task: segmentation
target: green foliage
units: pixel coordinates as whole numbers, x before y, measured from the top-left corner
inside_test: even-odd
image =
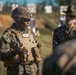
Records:
[[[44,26],[48,29],[52,31],[58,26],[56,25],[51,23],[49,20],[53,19],[58,20],[59,19],[59,15],[60,14],[56,13],[51,14],[53,13],[50,14],[42,13],[33,14],[37,17],[36,18],[40,19],[38,18],[42,18],[45,22]]]
[[[0,61],[0,75],[6,75],[6,68],[4,66],[3,62]],[[6,28],[1,27],[0,30],[0,37],[1,37],[3,32],[5,29]]]
[[[25,7],[26,7],[27,3],[26,0],[24,0],[23,4],[21,5]]]
[[[33,15],[37,17],[36,18],[48,19],[46,20],[51,19],[53,18],[54,19],[58,19],[59,15],[59,13],[53,13],[55,12],[49,14],[45,13],[37,13]]]
[[[3,13],[10,14],[11,12],[11,4],[8,0],[3,7]]]
[[[57,0],[59,5],[70,5],[73,0]]]
[[[38,39],[41,43],[42,45],[42,54],[41,52],[42,56],[43,62],[44,60],[52,51],[52,32],[51,31],[47,29],[40,28],[38,29],[40,32],[40,37],[39,35]]]
[[[0,27],[0,36],[1,38],[3,31],[6,29],[4,27]]]
[[[4,66],[3,62],[0,62],[0,75],[6,75],[6,68]]]
[[[41,0],[43,1],[39,3],[38,1],[37,6],[37,13],[42,12],[44,12],[44,8],[46,5],[46,0]]]

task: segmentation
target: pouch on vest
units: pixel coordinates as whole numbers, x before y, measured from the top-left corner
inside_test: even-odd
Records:
[[[15,54],[17,55],[12,58],[6,61],[4,61],[4,66],[7,67],[12,67],[13,65],[13,63],[19,63],[20,61],[20,59],[19,55]]]
[[[32,64],[32,65],[27,64],[29,65],[26,64],[25,66],[26,74],[32,74],[32,73],[37,71],[37,69],[36,65]]]

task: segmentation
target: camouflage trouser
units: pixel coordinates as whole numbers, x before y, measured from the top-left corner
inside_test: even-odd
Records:
[[[14,64],[13,67],[7,67],[7,75],[36,75],[37,71],[37,68],[36,64],[32,63],[34,64],[22,65],[18,64]]]

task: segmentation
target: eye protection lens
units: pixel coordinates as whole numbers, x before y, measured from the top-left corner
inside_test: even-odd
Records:
[[[30,20],[30,18],[24,18],[20,19],[23,20],[25,22],[29,22]]]

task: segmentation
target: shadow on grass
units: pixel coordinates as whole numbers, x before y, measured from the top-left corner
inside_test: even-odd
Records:
[[[51,31],[52,31],[57,27],[55,25],[48,21],[44,24],[45,28],[46,28],[50,30]]]
[[[49,29],[41,28],[36,28],[39,30],[40,34],[42,34],[46,35],[51,34],[51,31]]]

